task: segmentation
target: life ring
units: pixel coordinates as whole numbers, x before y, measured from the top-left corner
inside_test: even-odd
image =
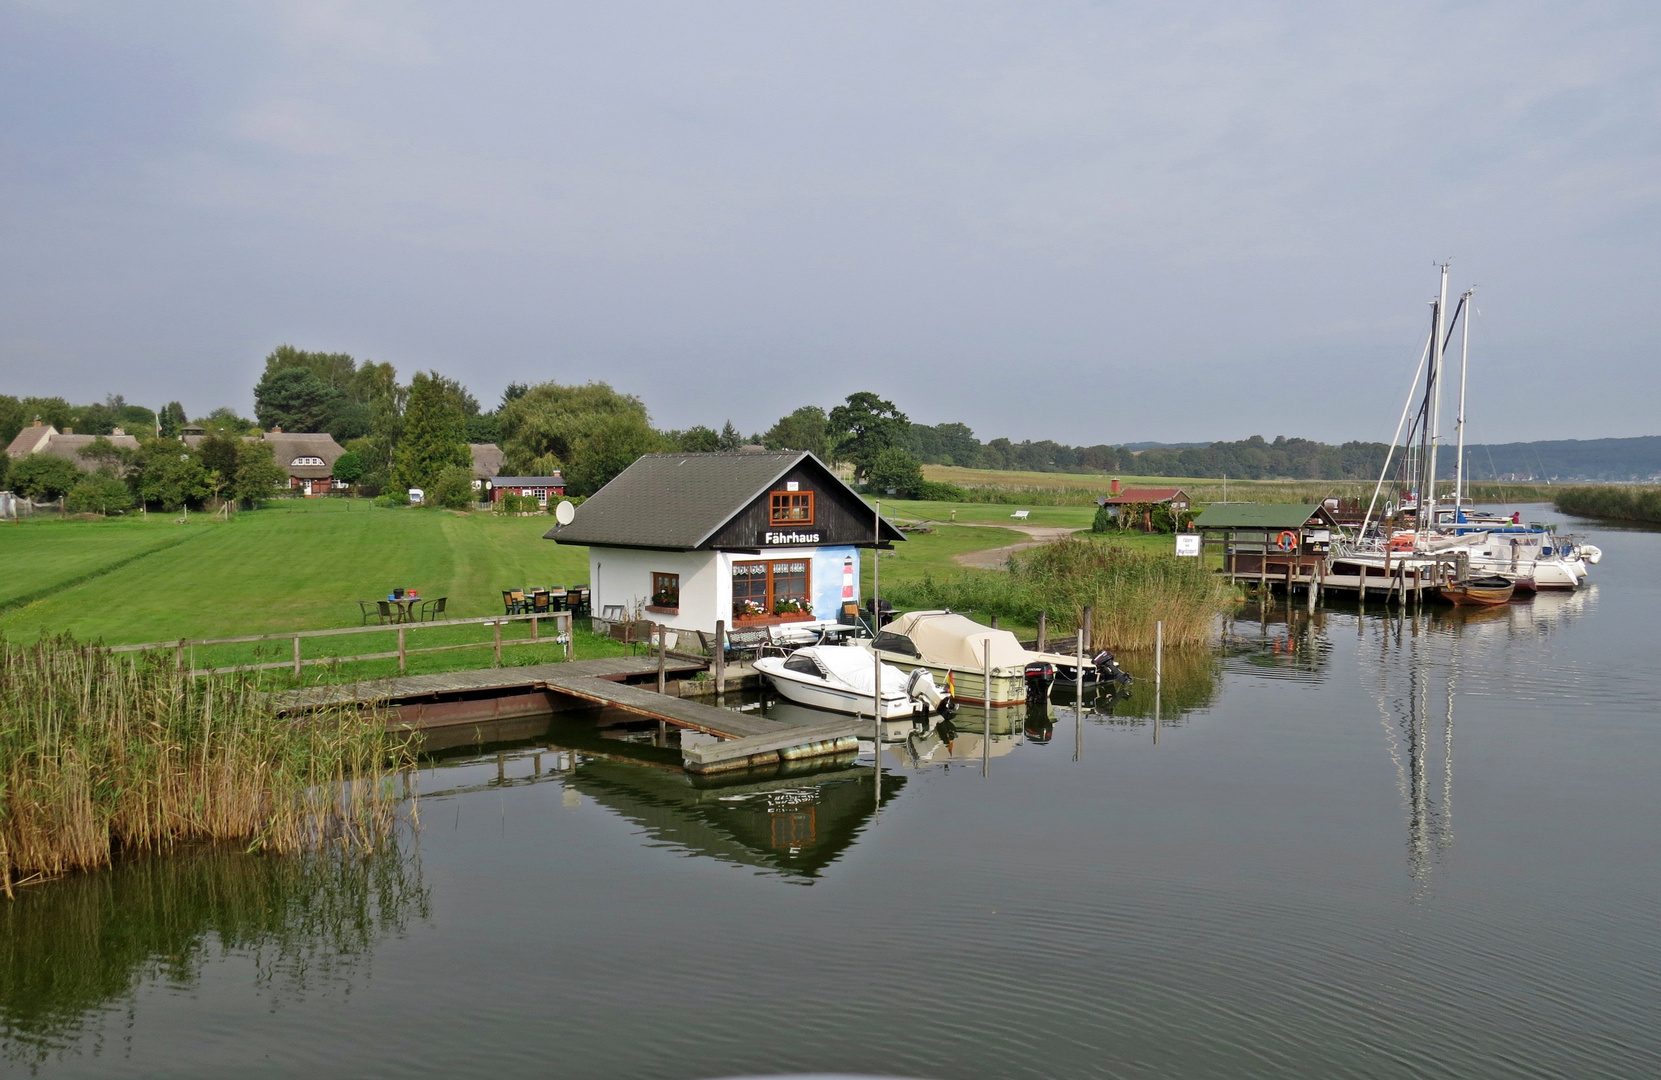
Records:
[[[1297,548],[1299,541],[1298,535],[1294,532],[1289,530],[1283,530],[1277,538],[1276,545],[1278,549],[1287,552],[1291,552]]]
[[[1416,534],[1412,532],[1403,532],[1392,536],[1388,543],[1388,551],[1393,552],[1410,552],[1414,550],[1416,545]]]

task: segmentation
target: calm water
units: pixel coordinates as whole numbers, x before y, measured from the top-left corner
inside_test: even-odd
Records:
[[[1661,533],[1596,529],[1606,556],[1592,589],[1467,617],[1446,611],[1404,620],[1346,610],[1242,615],[1218,655],[1171,662],[1156,738],[1148,689],[1079,725],[1064,710],[1048,739],[999,740],[983,779],[978,740],[963,739],[921,764],[890,748],[879,815],[869,758],[819,774],[733,788],[697,789],[673,771],[600,756],[618,742],[568,730],[549,737],[582,750],[475,755],[422,770],[421,831],[371,862],[258,860],[207,852],[36,889],[1,912],[0,997],[9,1067],[65,1075],[706,1077],[749,1072],[833,1070],[933,1077],[1661,1076],[1661,869],[1657,868],[1661,759]]]

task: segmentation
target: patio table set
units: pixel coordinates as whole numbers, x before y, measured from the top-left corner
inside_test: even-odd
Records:
[[[372,616],[382,624],[434,621],[445,615],[448,597],[422,599],[416,591],[399,588],[392,591],[385,599],[357,601],[364,626]]]
[[[590,594],[588,586],[575,586],[568,588],[530,588],[502,590],[505,614],[548,614],[568,611],[578,618],[589,614],[590,604]]]

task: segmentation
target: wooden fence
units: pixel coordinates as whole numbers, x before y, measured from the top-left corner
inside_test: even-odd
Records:
[[[555,643],[563,645],[565,661],[573,659],[571,612],[551,612],[546,614],[527,614],[302,631],[208,639],[186,639],[110,647],[111,652],[130,652],[174,649],[176,665],[183,668],[186,650],[191,647],[293,640],[292,660],[214,668],[192,669],[191,674],[198,675],[291,668],[297,680],[304,666],[397,658],[400,672],[406,671],[406,656],[491,646],[494,650],[493,666],[500,666],[502,643],[501,628],[504,623],[530,622],[530,643],[541,642],[540,621],[553,620],[556,632]],[[302,640],[306,639],[397,631],[397,651],[302,659]],[[411,632],[447,627],[489,625],[492,630],[491,638],[484,641],[416,648],[406,647],[406,635]]]

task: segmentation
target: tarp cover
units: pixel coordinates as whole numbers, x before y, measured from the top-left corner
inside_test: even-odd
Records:
[[[812,656],[828,673],[857,693],[872,694],[874,687],[874,664],[872,654],[867,650],[852,646],[815,646],[801,651]],[[904,698],[907,674],[890,665],[883,664],[883,695],[885,699],[897,697]]]
[[[926,663],[963,670],[980,671],[984,665],[983,642],[991,641],[991,660],[994,670],[1025,666],[1029,655],[1012,632],[988,628],[962,615],[945,611],[917,611],[901,615],[884,629],[910,638],[921,654],[921,659]]]

